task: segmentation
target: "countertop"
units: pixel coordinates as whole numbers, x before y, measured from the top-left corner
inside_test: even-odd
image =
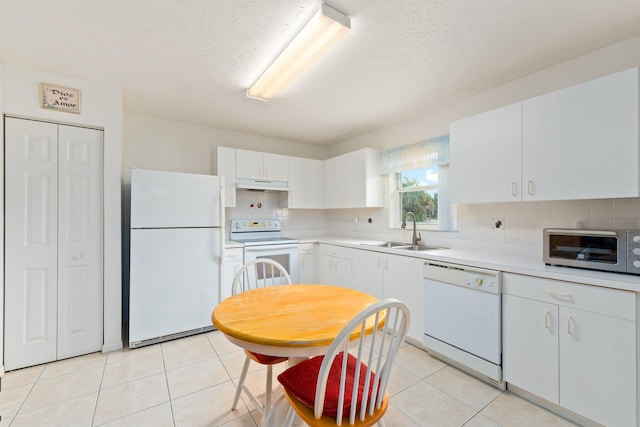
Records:
[[[315,238],[301,238],[300,243],[322,243],[399,255],[414,257],[423,259],[463,265],[551,279],[636,292],[640,293],[640,276],[563,267],[549,266],[544,264],[541,257],[532,257],[495,253],[487,251],[456,249],[437,249],[421,252],[416,252],[398,249],[369,246],[367,244],[383,243],[381,241],[330,236],[323,236]]]
[[[235,248],[242,248],[244,247],[243,243],[238,242],[229,240],[226,240],[225,243],[225,247],[226,249]]]

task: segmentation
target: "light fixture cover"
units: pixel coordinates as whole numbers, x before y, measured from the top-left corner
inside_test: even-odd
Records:
[[[247,91],[248,97],[266,101],[270,99],[302,73],[306,69],[320,56],[350,29],[350,18],[322,2],[319,9],[281,52],[251,87]]]

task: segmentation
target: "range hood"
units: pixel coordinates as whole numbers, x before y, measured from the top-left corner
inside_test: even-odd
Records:
[[[236,178],[236,190],[257,191],[261,192],[270,191],[275,191],[286,192],[290,190],[288,186],[288,182],[284,181],[259,180],[255,179],[250,179]]]

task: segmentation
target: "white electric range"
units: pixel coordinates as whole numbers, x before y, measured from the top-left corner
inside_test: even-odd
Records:
[[[265,219],[260,219],[256,220],[231,220],[230,240],[244,244],[244,263],[257,259],[268,258],[273,260],[283,265],[289,274],[293,283],[298,283],[299,279],[299,241],[295,239],[284,237],[282,235],[281,224],[279,220]]]

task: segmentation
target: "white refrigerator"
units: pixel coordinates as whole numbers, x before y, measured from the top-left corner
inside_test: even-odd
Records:
[[[218,303],[222,271],[221,267],[224,233],[224,207],[223,178],[216,176],[136,169],[132,169],[131,178],[131,203],[129,311],[129,348],[155,343],[212,329],[211,312]]]

